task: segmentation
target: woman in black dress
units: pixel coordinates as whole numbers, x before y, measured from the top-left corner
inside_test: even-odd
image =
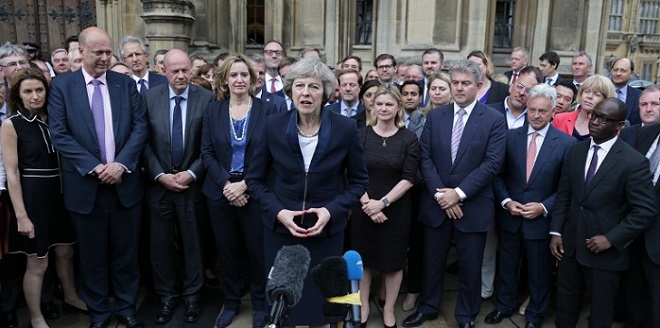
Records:
[[[56,270],[64,291],[64,302],[80,309],[86,309],[84,302],[76,295],[73,270],[73,245],[76,241],[69,219],[65,210],[61,193],[58,154],[51,143],[47,120],[46,106],[47,94],[47,82],[40,70],[29,68],[20,72],[15,76],[10,89],[8,107],[11,115],[2,123],[2,152],[6,170],[8,189],[16,216],[10,222],[9,253],[22,253],[27,255],[27,267],[23,282],[23,288],[31,319],[31,326],[37,328],[48,327],[41,312],[40,299],[44,273],[47,269],[49,252],[53,247],[56,257]]]
[[[361,206],[354,209],[351,223],[352,245],[362,256],[364,268],[363,278],[360,282],[360,289],[362,308],[362,319],[365,323],[370,311],[369,300],[372,270],[381,272],[385,291],[385,303],[383,307],[383,319],[385,327],[396,327],[394,307],[399,291],[405,267],[411,216],[411,200],[407,192],[414,185],[420,161],[420,147],[416,135],[405,127],[401,94],[396,87],[386,84],[379,87],[375,97],[373,111],[374,115],[366,128],[360,131],[359,140],[363,145],[367,162],[367,169],[370,183],[366,193],[360,198]]]

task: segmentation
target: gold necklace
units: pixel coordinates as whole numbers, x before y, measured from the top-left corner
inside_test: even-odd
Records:
[[[241,141],[245,138],[246,130],[248,124],[247,119],[250,113],[252,102],[250,98],[250,102],[248,104],[248,109],[245,118],[241,120],[235,120],[238,121],[244,121],[240,138],[238,136],[235,127],[234,123],[235,121],[232,116],[232,104],[230,100],[229,102],[229,118],[230,122],[229,122],[231,133],[232,131],[233,138],[237,141]]]

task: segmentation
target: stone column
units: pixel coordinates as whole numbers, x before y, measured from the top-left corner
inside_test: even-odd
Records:
[[[149,41],[149,50],[176,48],[187,52],[191,40],[192,26],[195,20],[193,15],[194,7],[192,1],[186,0],[140,0],[143,4],[143,13],[141,16],[145,23],[145,38]]]

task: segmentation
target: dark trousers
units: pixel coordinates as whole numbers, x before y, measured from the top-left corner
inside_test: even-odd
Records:
[[[644,276],[643,262],[643,258],[646,257],[645,242],[644,237],[639,237],[629,245],[630,258],[628,270],[622,272],[621,278],[621,282],[618,295],[624,296],[617,299],[615,312],[619,310],[619,314],[624,310],[626,325],[627,328],[643,328],[652,326],[647,326],[651,317],[651,297],[648,283]],[[657,280],[660,276],[656,276]]]
[[[175,192],[167,191],[162,198],[150,202],[149,246],[155,292],[161,297],[161,302],[169,302],[181,296],[186,301],[198,301],[198,295],[204,284],[203,267],[203,257],[199,218],[206,209],[204,203],[199,194],[196,196],[189,190],[181,192]],[[176,255],[174,248],[174,241],[178,239],[177,231],[180,232],[182,249],[183,261],[185,268],[181,291],[177,291],[177,272],[174,259]]]
[[[618,287],[621,273],[590,268],[580,265],[575,257],[564,256],[558,265],[557,282],[557,312],[555,322],[556,328],[571,328],[576,327],[579,318],[582,302],[582,291],[585,283],[591,299],[591,310],[589,322],[589,328],[612,327],[614,302]]]
[[[439,227],[435,228],[427,226],[424,227],[424,263],[422,289],[418,311],[425,314],[438,314],[443,296],[444,268],[452,236],[455,241],[457,253],[457,260],[459,271],[459,292],[456,304],[455,313],[456,320],[459,324],[473,322],[480,311],[481,299],[481,266],[486,239],[486,232],[467,233],[457,230],[454,224],[454,220],[446,219]]]
[[[660,327],[660,266],[652,261],[651,260],[645,251],[642,263],[645,277],[649,287],[651,303],[650,304],[651,319],[649,323],[649,327]]]
[[[243,208],[230,205],[226,198],[218,200],[207,200],[211,224],[216,242],[218,255],[222,268],[221,273],[222,277],[225,309],[232,310],[239,310],[244,282],[242,275],[245,271],[240,267],[245,264],[244,257],[239,252],[243,246],[247,251],[247,260],[249,268],[250,290],[253,311],[263,311],[265,307],[265,289],[266,283],[265,278],[263,226],[261,219],[262,213],[261,206],[251,198]],[[243,240],[244,246],[240,245]]]
[[[497,293],[497,308],[501,313],[511,314],[516,312],[519,304],[518,293],[519,271],[522,255],[525,254],[527,260],[526,265],[527,278],[529,285],[530,302],[526,310],[525,316],[528,322],[541,323],[548,311],[551,293],[552,257],[548,247],[549,239],[532,240],[524,238],[520,229],[516,234],[500,228],[499,233],[499,249],[498,253],[499,263],[497,278],[499,286]]]
[[[86,302],[92,322],[107,321],[113,312],[121,316],[135,315],[135,304],[140,278],[138,262],[138,239],[140,228],[141,203],[127,208],[122,205],[117,197],[115,188],[111,186],[99,186],[97,193],[94,207],[91,213],[85,215],[74,212],[70,212],[72,223],[79,243],[80,263],[80,296]],[[110,284],[114,293],[114,304],[110,302]]]
[[[423,240],[424,236],[423,231],[423,225],[418,221],[419,209],[419,198],[423,190],[423,184],[422,184],[411,187],[410,192],[412,202],[411,215],[411,225],[410,229],[407,258],[408,256],[408,271],[406,281],[407,281],[408,293],[419,293],[421,288],[423,257]]]

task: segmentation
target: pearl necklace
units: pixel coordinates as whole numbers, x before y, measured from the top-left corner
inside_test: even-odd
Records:
[[[320,129],[320,127],[314,132],[311,134],[305,134],[300,128],[298,124],[296,124],[298,133],[301,136],[305,138],[312,138],[316,137],[319,133]]]
[[[247,118],[249,116],[251,108],[252,102],[250,98],[250,102],[248,104],[248,109],[245,118],[241,120],[235,120],[238,121],[245,121],[242,128],[242,132],[240,138],[238,136],[235,127],[234,123],[235,121],[232,116],[232,104],[230,100],[229,104],[229,121],[230,129],[232,133],[233,137],[236,141],[242,141],[245,137],[247,126],[248,125]]]

